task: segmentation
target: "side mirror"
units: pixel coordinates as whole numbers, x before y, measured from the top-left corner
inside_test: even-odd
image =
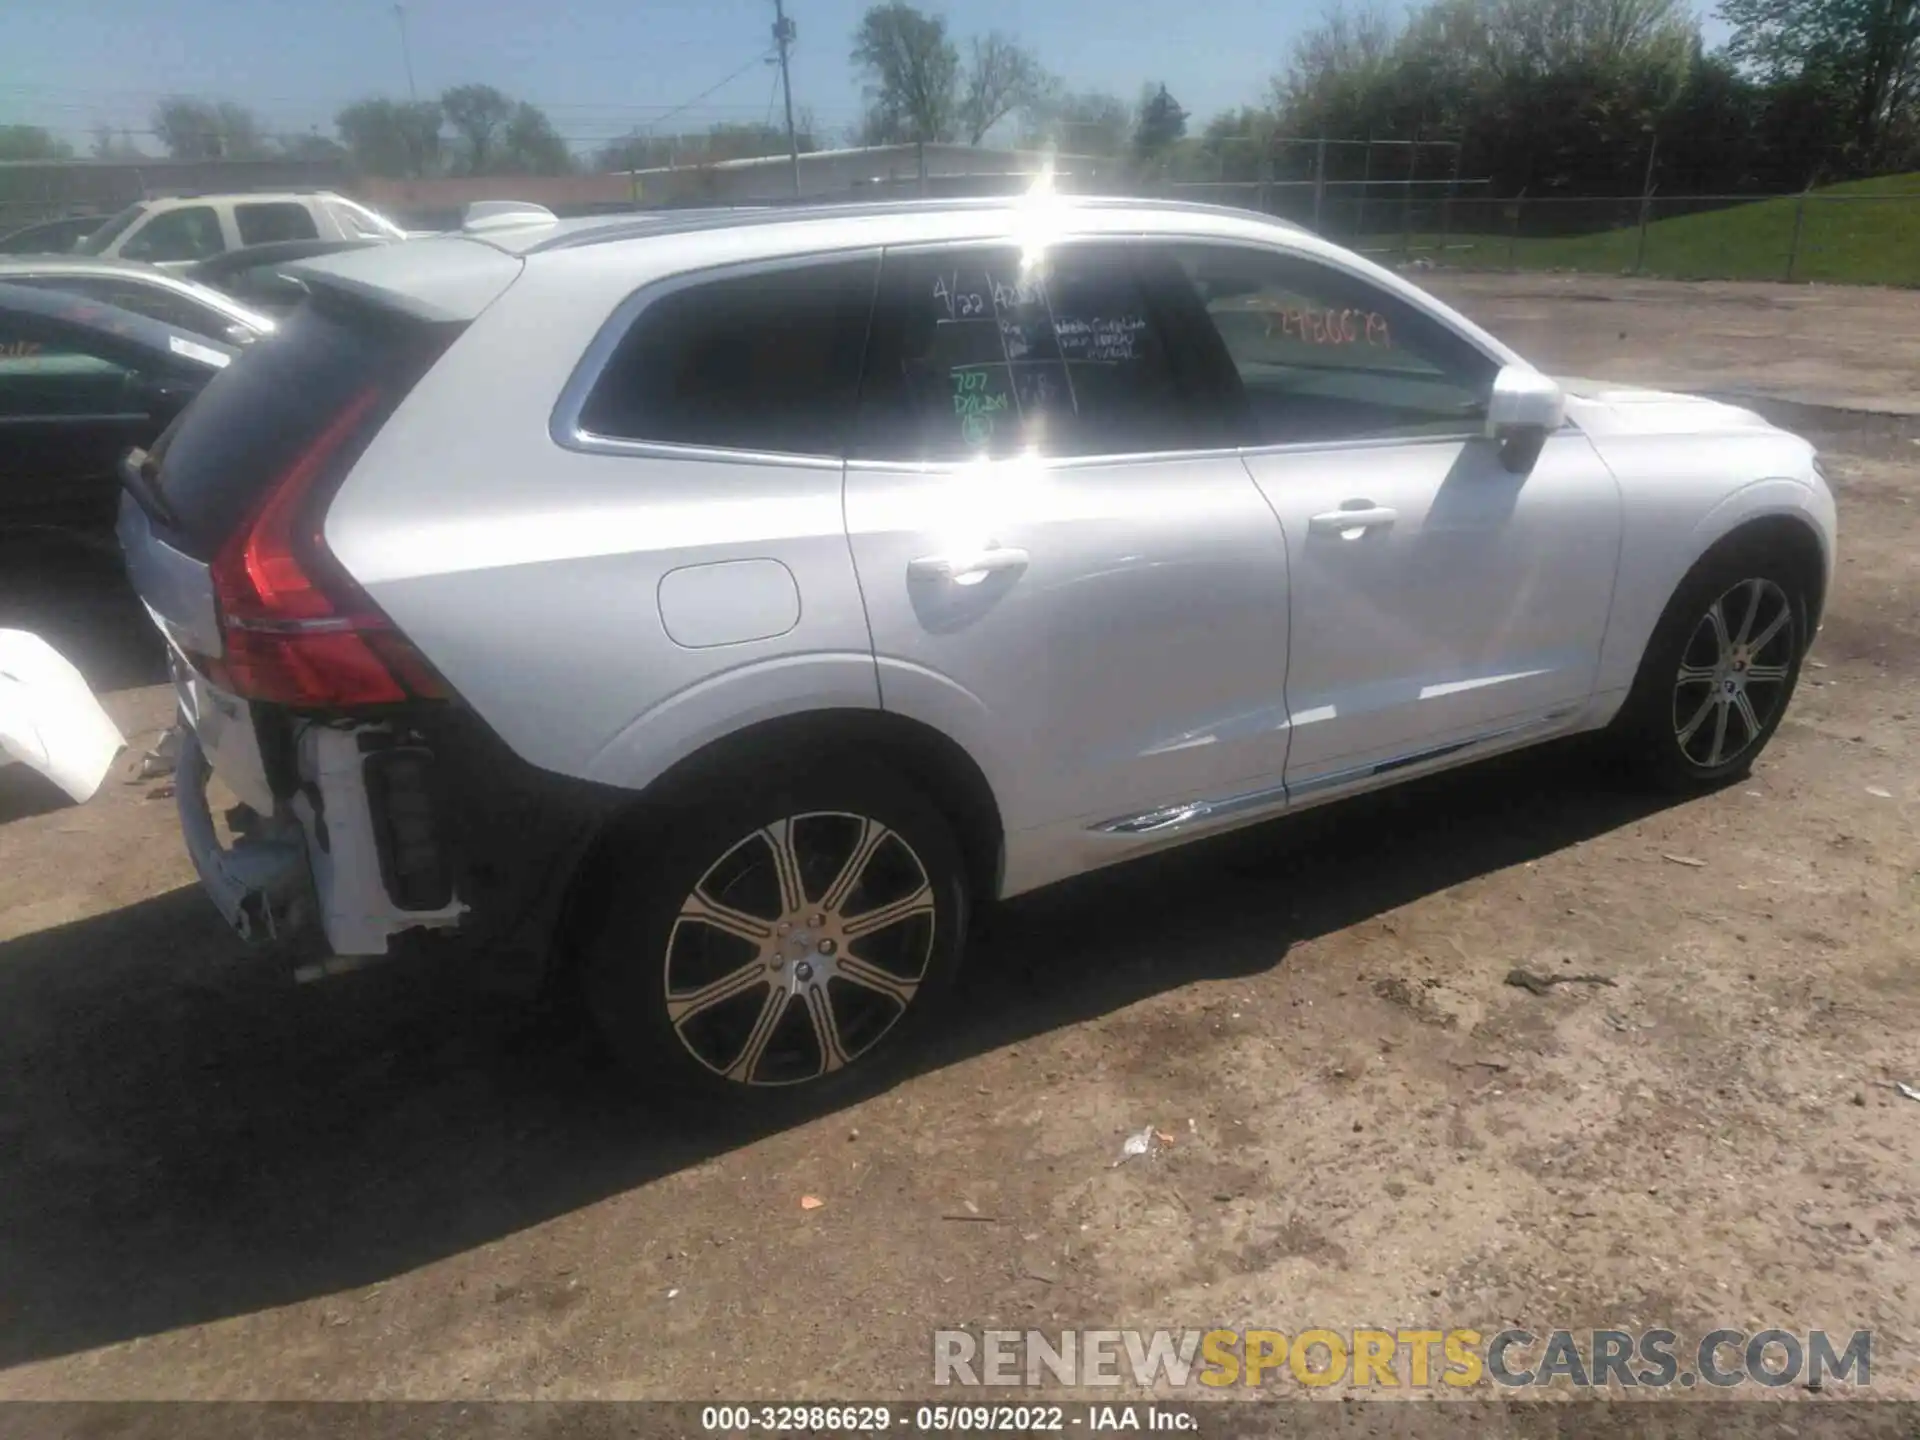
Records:
[[[1548,436],[1560,428],[1564,420],[1565,396],[1555,381],[1524,366],[1505,366],[1497,375],[1487,408],[1486,435],[1498,444],[1501,462],[1510,473],[1523,474],[1532,470]]]

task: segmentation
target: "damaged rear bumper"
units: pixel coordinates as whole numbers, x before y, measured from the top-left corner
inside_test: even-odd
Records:
[[[390,940],[408,930],[456,928],[467,908],[457,897],[439,838],[429,785],[430,757],[400,744],[380,725],[345,728],[310,722],[297,725],[292,741],[299,788],[264,814],[244,803],[233,812],[234,841],[222,843],[207,794],[214,769],[192,724],[184,725],[176,776],[176,793],[183,838],[203,887],[235,932],[248,941],[287,940],[317,934],[336,957],[378,957],[388,953]],[[222,777],[239,794],[257,789],[248,776]]]
[[[176,797],[183,838],[204,890],[235,932],[247,941],[265,941],[292,937],[312,924],[316,915],[302,828],[295,824],[262,817],[258,832],[240,836],[230,848],[221,844],[206,791],[211,769],[192,726],[183,725],[176,768]]]

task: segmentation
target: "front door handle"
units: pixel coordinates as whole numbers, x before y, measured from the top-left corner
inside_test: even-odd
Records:
[[[1331,534],[1350,540],[1357,539],[1370,529],[1390,527],[1397,518],[1397,511],[1390,507],[1362,505],[1311,516],[1309,522],[1309,533],[1314,534]]]
[[[916,581],[945,581],[962,585],[977,584],[992,573],[1022,570],[1029,564],[1029,552],[1022,548],[993,546],[973,551],[921,557],[910,560],[907,567],[909,579]]]

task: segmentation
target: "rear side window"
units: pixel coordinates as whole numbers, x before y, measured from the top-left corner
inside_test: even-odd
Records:
[[[252,245],[318,238],[318,230],[311,213],[304,205],[291,202],[260,202],[235,204],[235,218],[242,245]]]
[[[880,460],[955,460],[1035,452],[1053,457],[1176,451],[1194,444],[1194,412],[1176,376],[1165,318],[1155,300],[1154,259],[1134,245],[1062,245],[1035,257],[1013,247],[977,246],[889,255],[862,403],[859,455]]]
[[[210,206],[190,206],[161,212],[131,234],[120,252],[124,258],[160,262],[202,259],[223,252],[225,246],[216,212]]]
[[[369,387],[380,393],[376,415],[388,414],[452,338],[457,327],[433,326],[383,311],[329,300],[304,306],[272,334],[253,344],[210,384],[155,447],[158,487],[182,526],[175,541],[197,558],[210,559],[264,491],[285,473],[318,434]]]
[[[689,285],[650,302],[638,315],[594,385],[580,413],[580,428],[595,436],[747,451],[832,456],[843,454],[855,405],[877,259],[816,263]]]
[[[124,310],[147,317],[188,332],[228,342],[240,338],[232,333],[234,323],[217,311],[161,284],[146,284],[102,275],[20,277],[9,282],[83,295]]]

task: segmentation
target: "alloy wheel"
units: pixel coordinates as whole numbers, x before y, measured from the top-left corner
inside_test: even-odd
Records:
[[[1693,630],[1682,655],[1672,695],[1672,729],[1682,755],[1692,766],[1711,770],[1732,761],[1754,746],[1769,729],[1785,701],[1796,641],[1792,602],[1782,588],[1770,579],[1750,578],[1733,585],[1712,602]]]
[[[706,870],[683,901],[669,933],[663,967],[667,1018],[682,1046],[707,1070],[745,1086],[796,1085],[822,1077],[857,1060],[892,1030],[912,1005],[932,959],[938,908],[927,868],[902,835],[870,817],[842,812],[814,812],[783,818],[740,839]]]

